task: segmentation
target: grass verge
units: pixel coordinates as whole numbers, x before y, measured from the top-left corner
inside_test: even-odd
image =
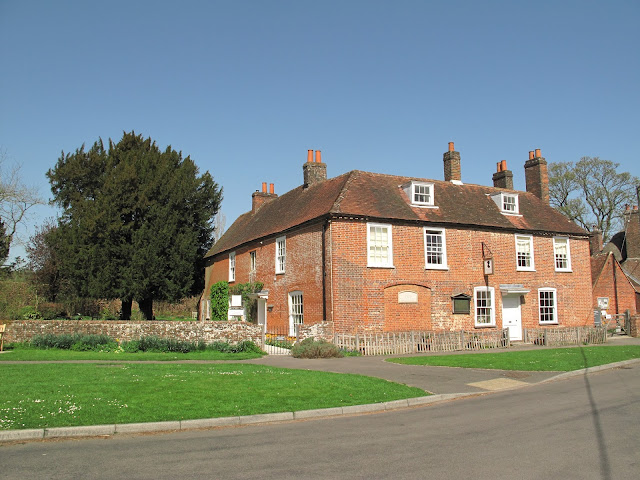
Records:
[[[225,353],[214,351],[203,351],[183,353],[138,352],[134,353],[118,352],[111,352],[77,351],[58,349],[15,348],[0,354],[0,363],[10,361],[79,361],[83,360],[124,361],[165,361],[188,360],[240,360],[260,358],[262,354],[251,352]]]
[[[5,379],[0,407],[0,430],[16,429],[111,424],[208,418],[294,411],[383,402],[428,395],[420,389],[366,376],[285,369],[246,364],[119,364],[100,363],[96,364],[6,364],[2,366]]]
[[[602,346],[547,349],[494,353],[447,355],[389,358],[387,361],[400,364],[413,365],[422,365],[511,370],[534,371],[571,371],[640,357],[640,346],[635,345],[631,346]]]

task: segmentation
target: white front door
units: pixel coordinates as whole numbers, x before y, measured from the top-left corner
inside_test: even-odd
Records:
[[[509,337],[511,341],[517,341],[522,340],[522,324],[521,315],[520,295],[502,295],[502,314],[503,328],[509,328]]]

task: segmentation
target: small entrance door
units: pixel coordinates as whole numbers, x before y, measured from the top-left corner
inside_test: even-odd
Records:
[[[264,325],[266,328],[267,318],[267,299],[259,297],[257,299],[257,320],[259,325]]]
[[[511,341],[517,341],[522,340],[522,323],[521,314],[520,295],[502,295],[502,310],[503,328],[509,328],[509,337]]]

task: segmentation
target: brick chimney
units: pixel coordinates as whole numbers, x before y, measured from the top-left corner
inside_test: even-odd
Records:
[[[444,177],[445,181],[450,181],[454,183],[461,182],[461,172],[460,153],[454,150],[454,142],[449,142],[448,147],[448,151],[443,154],[444,170]]]
[[[526,191],[532,193],[541,199],[544,203],[549,204],[549,184],[547,166],[546,160],[541,156],[540,149],[535,149],[535,154],[533,150],[529,152],[529,160],[524,164],[525,171]]]
[[[252,214],[255,214],[261,206],[269,202],[278,196],[274,192],[274,185],[272,182],[269,186],[269,192],[267,192],[267,183],[263,181],[262,186],[262,191],[255,191],[252,195]]]
[[[590,231],[589,235],[590,255],[593,256],[598,254],[602,252],[603,248],[603,235],[602,230],[598,229],[597,225],[593,225]]]
[[[314,150],[308,150],[307,161],[303,166],[303,187],[306,188],[327,179],[326,164],[321,162],[321,151],[319,150],[315,151],[315,161],[314,158]]]
[[[626,258],[640,259],[640,215],[637,204],[633,208],[627,207],[624,213],[625,227],[625,234]]]
[[[497,163],[497,172],[493,174],[493,181],[494,187],[498,188],[502,188],[506,189],[513,190],[513,174],[511,170],[507,170],[507,164],[506,160],[501,160],[503,161]]]

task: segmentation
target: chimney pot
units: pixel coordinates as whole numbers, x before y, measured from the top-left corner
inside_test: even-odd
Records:
[[[316,163],[322,163],[321,160],[321,152],[320,150],[316,150],[315,153],[315,159]]]
[[[501,162],[497,162],[497,170],[495,171],[500,172],[501,172]]]
[[[313,150],[308,150],[307,161],[309,163],[313,162]]]
[[[444,170],[444,175],[445,181],[460,182],[461,180],[461,168],[460,153],[454,150],[454,142],[449,142],[449,150],[443,154]]]
[[[275,184],[271,183],[269,185],[269,192],[270,194],[274,194],[274,185]]]
[[[506,171],[507,169],[507,164],[506,160],[503,160],[499,163],[501,163],[501,171]]]
[[[262,182],[262,192],[265,193],[267,192],[267,184],[266,182]]]
[[[535,158],[534,155],[534,151],[529,151],[529,158],[525,163],[525,177],[526,191],[532,193],[539,198],[546,204],[549,205],[549,182],[547,164],[546,160],[540,156],[540,149],[535,149]]]

